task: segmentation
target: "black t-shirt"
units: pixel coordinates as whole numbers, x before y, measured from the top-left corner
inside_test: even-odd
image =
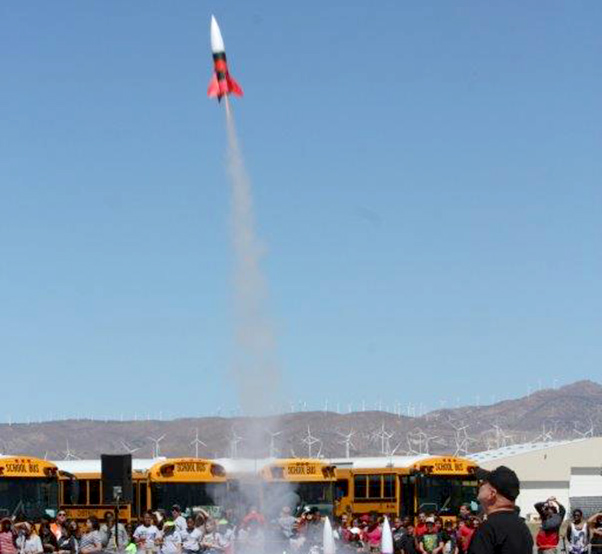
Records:
[[[419,554],[415,544],[415,538],[413,535],[409,535],[405,534],[399,542],[397,546],[399,551],[403,550],[407,554]]]
[[[523,519],[514,511],[501,511],[489,515],[486,521],[477,529],[472,538],[468,552],[470,554],[533,554],[533,538]]]
[[[393,542],[395,550],[400,550],[400,544],[403,538],[406,534],[406,532],[405,528],[401,527],[392,532]]]

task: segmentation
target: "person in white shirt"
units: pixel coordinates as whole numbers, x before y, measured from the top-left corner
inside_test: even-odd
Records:
[[[201,542],[201,548],[204,554],[220,554],[225,551],[228,545],[226,541],[223,537],[217,530],[216,522],[212,519],[207,519],[205,526],[205,534]]]
[[[144,513],[143,520],[143,524],[137,527],[135,531],[133,537],[138,549],[138,554],[151,554],[158,551],[157,541],[161,538],[161,531],[153,523],[153,513],[149,511]]]
[[[182,550],[182,539],[174,521],[168,521],[164,523],[162,531],[162,536],[159,540],[161,545],[160,552],[162,554],[181,554]]]
[[[566,539],[568,543],[568,547],[567,549],[569,554],[583,554],[588,551],[589,537],[589,530],[586,522],[583,518],[583,514],[582,510],[577,508],[572,511],[572,520],[569,524],[566,531]]]
[[[101,552],[102,548],[102,542],[99,530],[99,523],[96,517],[91,516],[86,520],[85,533],[81,538],[79,542],[79,550],[80,554],[96,554]]]
[[[33,532],[33,525],[29,523],[23,523],[21,524],[15,524],[15,528],[18,532],[18,536],[16,540],[16,545],[20,554],[43,554],[43,548],[41,540],[39,536]]]
[[[182,510],[180,506],[176,504],[172,506],[172,513],[173,521],[175,525],[177,530],[182,534],[186,530],[187,524],[185,519],[182,514]]]
[[[117,526],[117,533],[115,533],[115,526],[114,513],[108,510],[105,514],[105,522],[101,525],[99,530],[102,544],[103,550],[114,552],[118,550],[123,550],[129,541],[128,535],[124,523],[123,525],[120,521]],[[117,546],[118,542],[119,549]]]
[[[202,528],[196,527],[194,518],[188,517],[186,521],[187,526],[185,531],[181,533],[182,541],[182,547],[184,554],[197,554],[200,550],[200,544],[204,533]]]

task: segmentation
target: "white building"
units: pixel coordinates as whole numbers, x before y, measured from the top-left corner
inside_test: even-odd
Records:
[[[467,456],[477,462],[482,468],[490,470],[502,465],[509,467],[516,472],[521,482],[521,493],[516,502],[526,518],[537,516],[533,504],[553,496],[569,510],[578,507],[583,509],[586,514],[602,508],[602,438],[596,437],[568,441],[544,442],[515,445]]]

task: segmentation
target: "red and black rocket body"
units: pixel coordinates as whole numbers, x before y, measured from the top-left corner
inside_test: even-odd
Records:
[[[218,101],[221,101],[222,97],[231,94],[242,97],[243,93],[241,86],[229,75],[224,43],[218,24],[214,16],[212,16],[211,23],[211,47],[213,55],[214,67],[214,74],[210,82],[208,89],[208,97],[217,97]]]
[[[228,69],[226,56],[225,52],[213,53],[214,67],[214,74],[209,84],[208,91],[208,97],[217,97],[220,102],[222,97],[229,94],[233,94],[237,96],[243,96],[243,92],[240,86],[230,75]]]

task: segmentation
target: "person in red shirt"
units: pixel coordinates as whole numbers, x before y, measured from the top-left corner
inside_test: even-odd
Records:
[[[10,518],[5,518],[0,521],[0,554],[17,554],[18,551],[15,543],[16,537],[16,533],[13,527],[12,522]]]
[[[418,514],[418,520],[417,524],[414,529],[414,534],[416,538],[417,538],[425,534],[427,530],[426,523],[426,515],[423,511]]]
[[[373,522],[368,528],[365,534],[366,539],[369,546],[371,550],[378,550],[381,542],[382,528],[379,522]]]
[[[266,522],[264,516],[258,511],[256,506],[251,506],[250,511],[245,516],[241,522],[243,526],[247,524],[251,521],[256,521],[260,525],[264,526]]]
[[[460,553],[464,553],[468,552],[471,540],[475,532],[478,527],[479,521],[475,516],[471,516],[465,523],[458,531],[458,545]]]
[[[536,537],[536,544],[539,552],[556,551],[560,541],[560,529],[567,510],[554,497],[550,497],[546,502],[540,502],[534,505],[541,518],[541,528]]]

